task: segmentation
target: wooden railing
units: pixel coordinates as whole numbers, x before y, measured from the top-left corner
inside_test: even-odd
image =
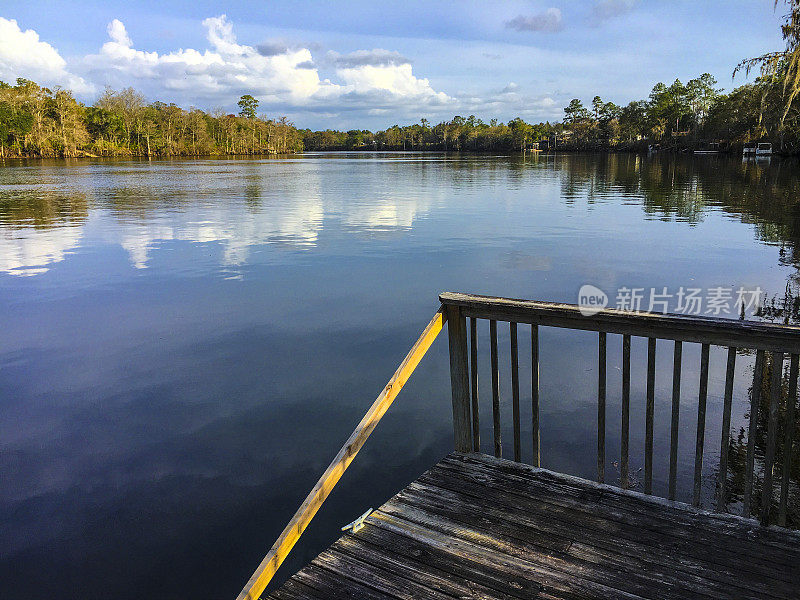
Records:
[[[717,487],[717,510],[724,506],[728,447],[737,348],[756,349],[754,390],[751,399],[743,514],[749,517],[755,465],[755,438],[765,352],[771,352],[772,368],[764,473],[762,523],[769,522],[772,487],[772,470],[777,440],[777,419],[783,360],[789,354],[790,374],[786,419],[793,424],[800,349],[800,328],[753,322],[607,310],[584,317],[577,306],[443,292],[439,309],[364,417],[303,502],[240,593],[236,600],[257,600],[277,570],[396,397],[447,321],[448,330],[455,450],[466,453],[480,451],[477,319],[489,320],[494,454],[501,457],[500,388],[497,321],[509,322],[514,460],[521,461],[520,389],[518,339],[518,323],[531,325],[531,385],[533,465],[541,466],[539,407],[539,326],[598,331],[597,455],[598,481],[605,480],[605,432],[607,368],[607,334],[622,334],[622,408],[620,480],[622,488],[629,485],[631,336],[648,338],[646,405],[644,492],[652,493],[656,339],[674,340],[669,485],[669,499],[675,499],[683,342],[701,343],[701,355],[693,503],[699,506],[700,500],[710,345],[728,347],[721,442],[721,461]],[[784,452],[778,522],[785,525],[791,452]],[[794,427],[786,427],[784,448],[792,448]]]
[[[648,339],[645,414],[644,492],[652,495],[656,352],[656,339],[673,340],[672,396],[668,488],[668,499],[675,500],[676,492],[681,386],[682,348],[685,342],[701,344],[692,502],[700,506],[703,463],[710,345],[727,347],[727,356],[720,447],[720,463],[716,486],[716,511],[722,511],[727,499],[727,462],[737,349],[752,349],[756,352],[745,465],[742,515],[750,517],[753,492],[757,425],[766,353],[770,353],[772,371],[768,402],[766,444],[763,460],[761,524],[769,524],[773,494],[773,483],[784,360],[789,359],[789,385],[785,413],[786,421],[777,523],[785,526],[795,416],[800,328],[758,322],[622,311],[608,308],[590,316],[582,315],[579,306],[451,293],[442,293],[440,297],[448,322],[455,447],[460,452],[480,451],[477,319],[487,319],[489,324],[494,455],[502,456],[497,326],[498,321],[509,322],[514,461],[521,461],[518,324],[529,324],[531,335],[531,397],[533,465],[541,466],[539,403],[539,326],[598,331],[597,434],[597,479],[605,481],[605,448],[607,376],[607,334],[622,335],[620,466],[620,487],[627,488],[630,482],[629,467],[631,364],[631,336],[640,336]]]
[[[257,600],[265,589],[279,567],[331,492],[390,406],[442,329],[445,321],[443,312],[440,308],[425,328],[394,374],[306,498],[282,532],[238,596],[236,600]]]

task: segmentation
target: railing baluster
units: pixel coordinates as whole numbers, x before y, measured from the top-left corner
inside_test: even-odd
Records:
[[[790,360],[789,387],[787,399],[783,452],[782,477],[780,493],[778,525],[785,527],[786,523],[789,480],[789,476],[792,462],[793,439],[795,428],[795,414],[797,395],[798,366],[799,358],[797,354],[792,354]]]
[[[648,360],[647,373],[646,406],[645,457],[645,475],[644,490],[646,494],[652,494],[653,440],[654,410],[655,363],[656,347],[656,338],[648,338]]]
[[[622,351],[623,355],[622,376],[622,414],[621,437],[621,459],[620,464],[621,486],[623,489],[627,489],[629,485],[629,435],[630,381],[630,364],[631,336],[626,334],[623,337],[623,342]]]
[[[679,423],[681,379],[682,355],[682,342],[677,339],[674,343],[672,389],[672,404],[671,423],[670,446],[669,489],[668,495],[670,500],[675,500],[676,496],[676,487],[677,471]]]
[[[470,416],[468,367],[467,348],[466,319],[458,306],[446,306],[447,316],[450,359],[451,386],[453,410],[454,438],[455,450],[459,452],[469,452],[472,447]]]
[[[520,463],[521,459],[520,428],[519,379],[518,349],[517,330],[517,323],[510,322],[511,367],[512,387],[512,404],[513,426],[514,460]]]
[[[732,400],[735,371],[736,347],[728,347],[726,374],[720,451],[720,459],[717,488],[716,512],[723,512],[727,501],[726,489],[727,479],[727,468],[729,447]]]
[[[531,348],[532,362],[531,381],[532,403],[532,430],[533,452],[533,466],[540,467],[541,461],[540,436],[539,401],[539,347],[538,324],[531,324]]]
[[[685,464],[679,457],[681,406],[682,343],[686,342],[702,344],[698,401],[692,504],[701,505],[710,368],[710,345],[725,346],[728,352],[720,443],[720,460],[712,503],[718,512],[724,512],[730,496],[729,479],[736,355],[741,347],[756,351],[752,393],[749,402],[750,418],[742,478],[744,495],[742,511],[746,517],[756,516],[763,522],[786,524],[795,438],[800,382],[800,327],[645,313],[634,318],[613,309],[602,310],[588,319],[579,306],[449,293],[439,296],[451,316],[450,307],[456,307],[451,348],[455,429],[462,430],[458,422],[466,413],[467,431],[455,436],[468,437],[471,450],[480,451],[477,318],[490,320],[493,429],[495,456],[502,457],[502,435],[497,321],[510,323],[512,428],[514,461],[521,460],[521,415],[519,381],[519,324],[531,324],[531,416],[534,465],[541,466],[539,326],[598,331],[597,416],[597,480],[605,483],[608,365],[608,333],[622,336],[622,380],[619,485],[625,489],[634,485],[630,459],[631,400],[631,349],[633,337],[648,338],[644,444],[643,487],[645,494],[654,494],[655,394],[658,339],[674,339],[668,487],[668,498],[676,500],[678,469]],[[763,411],[765,453],[756,461],[756,446],[760,446],[759,411]],[[789,372],[790,382],[786,408],[783,404],[781,364]],[[767,361],[774,360],[773,382],[763,381]],[[466,352],[466,385],[462,385],[461,356]],[[467,350],[462,341],[462,334],[469,339]],[[763,457],[764,487],[760,485]],[[753,492],[760,494],[754,507]],[[468,330],[465,317],[471,318]],[[768,398],[761,396],[769,389]]]
[[[477,319],[471,316],[470,321],[470,364],[471,386],[472,421],[473,443],[473,452],[480,452],[479,402],[478,378],[477,337]]]
[[[694,479],[693,502],[693,506],[700,506],[701,494],[704,441],[709,365],[709,352],[710,348],[709,344],[702,344],[701,355],[700,381],[698,399],[698,407],[696,437],[696,445]]]
[[[502,454],[501,443],[501,429],[500,408],[499,385],[498,351],[497,334],[497,320],[490,320],[490,347],[491,361],[492,383],[492,398],[493,418],[494,440],[494,455],[499,458]]]
[[[605,461],[605,429],[606,407],[606,388],[607,380],[606,369],[607,365],[606,354],[606,332],[599,332],[598,363],[598,406],[597,425],[598,429],[597,438],[597,457],[598,479],[600,483],[604,483]]]
[[[747,452],[746,456],[745,477],[742,515],[745,517],[750,517],[750,512],[753,478],[755,446],[755,440],[757,432],[757,426],[764,362],[764,350],[758,350],[756,356],[754,370],[753,387],[751,395],[751,401],[749,422]]]
[[[767,442],[764,463],[764,478],[762,492],[762,506],[761,521],[762,525],[768,525],[771,509],[773,490],[773,473],[775,452],[777,437],[777,424],[778,410],[782,389],[783,360],[784,356],[782,352],[772,352],[772,375],[770,387],[770,398],[768,412]]]

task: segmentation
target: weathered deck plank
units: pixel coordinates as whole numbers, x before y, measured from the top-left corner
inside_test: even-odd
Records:
[[[649,599],[716,598],[769,599],[800,598],[800,533],[773,527],[760,527],[755,520],[710,513],[693,507],[480,454],[451,454],[371,514],[362,530],[344,536],[268,597],[274,600],[317,600],[325,598],[410,599],[446,600],[456,598],[576,600],[602,598]]]

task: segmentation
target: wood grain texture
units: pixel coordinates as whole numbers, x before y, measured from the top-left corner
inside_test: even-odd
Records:
[[[462,308],[467,316],[517,322],[630,335],[727,346],[800,353],[800,327],[752,321],[643,312],[631,312],[612,309],[604,309],[590,317],[582,315],[577,305],[531,301],[448,292],[440,293],[439,299],[445,305],[456,305]]]
[[[668,488],[668,497],[671,501],[676,499],[677,476],[678,447],[681,382],[682,356],[682,342],[678,340],[674,342],[673,356],[672,399],[670,446],[669,479]]]
[[[652,494],[653,460],[654,415],[655,389],[655,372],[656,338],[648,338],[648,345],[646,395],[645,438],[645,469],[644,490],[646,494]]]
[[[625,599],[682,600],[687,598],[769,600],[799,597],[796,583],[800,577],[800,532],[760,527],[751,519],[708,512],[683,504],[477,453],[449,455],[375,511],[360,531],[346,534],[269,597],[279,600],[300,600],[316,598],[381,598],[441,600],[452,598],[571,600]]]
[[[629,485],[629,451],[630,407],[631,345],[631,335],[624,334],[622,340],[622,375],[621,424],[620,467],[620,485],[623,489],[627,489]]]
[[[761,522],[763,526],[769,524],[773,493],[773,474],[777,437],[779,403],[782,393],[783,357],[783,352],[772,352],[771,357],[772,376],[770,387],[770,397],[767,414],[767,436],[764,463],[764,470],[762,490],[762,499]]]
[[[732,401],[735,372],[736,352],[736,347],[729,347],[727,355],[726,374],[723,409],[722,426],[720,450],[720,460],[718,473],[716,511],[724,511],[727,501],[727,471],[730,436]]]
[[[696,439],[695,458],[693,500],[693,506],[700,506],[701,496],[705,428],[707,396],[708,388],[709,364],[709,352],[710,348],[708,344],[703,344],[701,350],[700,379],[698,397],[698,407],[696,427]]]
[[[605,477],[605,439],[607,368],[607,336],[605,332],[599,332],[598,339],[598,403],[597,412],[597,461],[598,481],[603,484]],[[540,466],[537,463],[533,466]]]
[[[793,440],[795,431],[798,376],[798,367],[799,359],[798,355],[792,354],[790,360],[789,386],[786,409],[786,423],[784,435],[783,448],[782,478],[779,499],[779,505],[778,526],[785,526],[787,517],[787,507],[789,484],[789,478],[792,461]]]
[[[470,374],[471,396],[472,420],[472,431],[473,451],[480,452],[480,434],[479,411],[478,367],[478,349],[477,326],[477,319],[470,317]]]
[[[764,350],[759,350],[756,355],[754,368],[753,385],[751,391],[751,397],[748,434],[748,439],[745,463],[745,478],[742,507],[742,516],[746,517],[750,517],[751,513],[751,507],[753,483],[755,460],[755,448],[760,400],[764,368]]]
[[[539,331],[537,325],[533,324],[531,327],[531,361],[532,365],[531,372],[532,422],[533,465],[537,467],[541,464],[540,420],[539,381]]]
[[[497,320],[490,320],[490,352],[492,395],[493,429],[494,447],[494,454],[497,458],[502,456],[502,436],[501,425],[500,402],[500,381],[497,331]]]
[[[517,324],[513,322],[509,324],[510,330],[510,348],[512,391],[512,409],[513,431],[513,444],[514,460],[520,462],[521,458],[520,421],[520,401],[519,368],[518,337]]]
[[[450,361],[450,370],[454,439],[454,448],[461,452],[467,452],[472,449],[469,380],[467,346],[466,320],[458,307],[450,306],[445,307],[448,326],[448,334]]]

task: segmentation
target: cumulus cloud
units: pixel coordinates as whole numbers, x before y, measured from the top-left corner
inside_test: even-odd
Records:
[[[188,48],[162,54],[136,49],[123,23],[115,19],[108,26],[109,39],[101,48],[99,53],[87,56],[83,62],[88,76],[106,85],[117,86],[133,85],[143,88],[146,93],[187,92],[194,99],[217,99],[223,96],[235,96],[247,93],[259,96],[264,100],[301,102],[311,97],[327,84],[320,81],[317,71],[306,67],[312,59],[309,49],[286,49],[282,52],[265,55],[256,48],[238,43],[231,23],[222,15],[203,20],[210,48],[203,51]]]
[[[598,0],[595,3],[589,16],[590,23],[596,26],[607,20],[623,15],[633,10],[639,0]]]
[[[348,54],[329,53],[323,62],[334,70],[339,80],[322,79],[310,49],[274,40],[254,46],[239,43],[231,22],[223,15],[203,20],[209,48],[202,51],[189,48],[162,54],[137,49],[123,23],[116,19],[107,26],[109,39],[97,53],[83,58],[83,68],[90,79],[115,87],[134,86],[153,96],[169,93],[180,100],[230,103],[231,98],[247,93],[256,97],[266,106],[280,106],[320,112],[335,108],[379,108],[387,106],[415,107],[444,104],[453,99],[433,89],[428,80],[414,76],[410,60],[396,52],[382,49],[361,50]]]
[[[117,19],[115,19],[107,26],[108,37],[114,42],[125,47],[132,47],[132,41],[128,35],[123,23]]]
[[[556,32],[563,29],[563,21],[560,9],[551,7],[544,12],[529,16],[519,15],[505,23],[506,28],[512,29],[522,32]]]
[[[346,83],[342,88],[354,97],[361,96],[380,97],[386,100],[388,96],[404,98],[427,104],[447,104],[451,99],[448,95],[442,92],[436,92],[431,86],[428,79],[421,79],[413,76],[411,64],[377,66],[369,65],[337,69],[337,75]]]
[[[53,46],[40,40],[38,33],[30,29],[23,31],[15,20],[0,17],[0,79],[6,80],[12,83],[19,77],[30,79],[45,85],[61,85],[67,87],[80,94],[93,92],[93,87],[85,81],[68,70],[66,61]]]

